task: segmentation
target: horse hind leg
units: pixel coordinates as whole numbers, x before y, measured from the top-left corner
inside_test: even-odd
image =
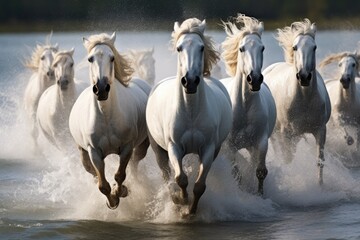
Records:
[[[131,158],[130,162],[130,166],[131,172],[135,175],[133,176],[137,176],[138,165],[140,161],[144,158],[145,158],[149,145],[150,145],[149,140],[147,137],[141,144],[134,149],[132,158]]]

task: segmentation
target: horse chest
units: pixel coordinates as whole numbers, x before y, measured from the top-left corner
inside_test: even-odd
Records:
[[[198,151],[199,147],[204,145],[205,141],[205,137],[203,133],[201,131],[194,129],[189,129],[183,133],[180,139],[180,141],[185,149],[186,149],[186,152],[191,153],[198,153]]]

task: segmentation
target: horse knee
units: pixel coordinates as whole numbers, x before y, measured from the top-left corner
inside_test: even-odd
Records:
[[[121,183],[124,182],[124,181],[126,177],[126,173],[122,174],[119,173],[115,174],[115,180],[117,183]]]

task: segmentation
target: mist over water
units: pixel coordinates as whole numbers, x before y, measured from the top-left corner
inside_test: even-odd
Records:
[[[128,197],[120,199],[120,206],[115,210],[107,209],[105,196],[101,194],[94,179],[82,166],[78,151],[75,146],[72,152],[62,152],[54,147],[41,135],[39,139],[42,155],[33,154],[28,122],[23,106],[23,93],[31,72],[21,65],[21,61],[30,54],[26,46],[34,47],[37,41],[44,42],[45,34],[26,34],[24,35],[0,35],[0,44],[8,43],[8,47],[0,49],[3,55],[0,65],[2,76],[0,83],[0,163],[0,232],[7,228],[13,229],[30,229],[43,228],[44,221],[65,221],[64,226],[59,223],[54,228],[66,228],[70,222],[76,221],[72,227],[84,221],[104,221],[110,223],[133,223],[132,227],[136,228],[137,224],[151,223],[153,228],[158,230],[162,224],[189,223],[179,214],[185,209],[176,207],[172,202],[151,148],[149,148],[147,156],[141,162],[136,176],[128,170],[125,184],[130,192]],[[356,212],[360,211],[360,190],[358,182],[360,177],[358,169],[345,167],[342,156],[348,150],[327,151],[343,141],[336,135],[328,135],[329,143],[325,150],[324,186],[318,186],[315,143],[313,137],[309,135],[298,144],[296,155],[291,164],[284,164],[283,156],[270,143],[267,160],[267,166],[269,173],[265,181],[263,198],[253,193],[257,185],[255,170],[246,160],[239,158],[243,172],[244,186],[239,189],[231,174],[231,166],[226,156],[219,156],[213,164],[207,180],[207,188],[200,201],[198,211],[193,223],[207,223],[210,238],[212,224],[220,222],[240,222],[244,232],[256,231],[258,223],[267,234],[273,229],[273,237],[285,239],[289,236],[307,236],[299,228],[304,227],[309,231],[317,229],[303,223],[310,223],[320,219],[335,227],[338,221],[345,225],[356,226]],[[156,70],[156,81],[176,74],[176,54],[169,52],[170,33],[164,32],[149,33],[119,32],[117,36],[116,45],[121,52],[131,49],[155,48]],[[317,59],[321,59],[328,53],[354,49],[360,34],[356,32],[320,32],[317,37],[318,49]],[[88,69],[85,62],[86,53],[81,41],[83,36],[88,36],[93,33],[54,33],[52,43],[58,42],[61,50],[76,47],[74,56],[76,67],[75,77],[82,81],[88,82]],[[264,53],[264,68],[272,63],[283,59],[282,51],[273,37],[273,33],[265,32],[263,38],[266,49]],[[194,155],[188,155],[183,163],[189,178],[188,192],[191,195],[198,168],[198,158]],[[114,174],[120,161],[116,154],[106,157],[106,176],[111,185],[115,183]],[[208,32],[218,44],[225,39],[225,34],[221,32]],[[359,166],[357,157],[352,156],[352,166]],[[327,213],[326,209],[331,209],[327,217],[322,218],[321,214]],[[236,232],[237,226],[227,225],[232,230]],[[172,230],[177,231],[182,227],[177,225]],[[246,151],[240,151],[246,158]],[[334,236],[325,234],[319,236]]]

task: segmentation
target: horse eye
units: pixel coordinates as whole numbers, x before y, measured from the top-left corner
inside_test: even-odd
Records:
[[[182,50],[181,46],[177,47],[177,52],[181,52]]]
[[[242,52],[246,51],[245,50],[244,46],[243,46],[241,47],[240,47],[239,51]]]
[[[356,65],[354,62],[352,65],[353,69]]]
[[[318,46],[314,46],[314,51],[316,51],[317,47]]]
[[[91,64],[94,60],[94,57],[92,56],[88,58],[88,60]]]
[[[114,62],[114,56],[111,56],[110,59],[111,62]]]
[[[56,68],[57,66],[57,64],[54,64],[53,67]]]
[[[265,49],[264,45],[261,50],[263,53]]]
[[[70,67],[73,67],[74,64],[72,63],[71,62]]]
[[[43,56],[42,55],[41,60],[44,60],[45,58],[45,56]]]
[[[200,51],[203,52],[204,50],[204,46],[201,46],[201,47]]]
[[[339,63],[339,67],[343,66],[342,65],[342,63]]]
[[[293,46],[293,51],[297,51],[297,46]]]

